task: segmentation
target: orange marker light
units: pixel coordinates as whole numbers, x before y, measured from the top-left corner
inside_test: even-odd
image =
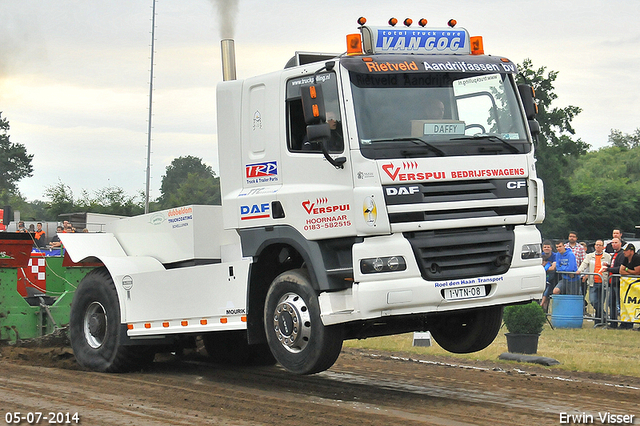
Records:
[[[314,99],[317,97],[316,87],[314,86],[310,86],[309,91],[310,89],[310,96],[313,100]]]
[[[448,25],[452,28],[456,26],[457,25],[457,21],[455,19],[451,19],[448,21]]]
[[[471,51],[472,55],[480,55],[484,54],[483,43],[483,41],[482,36],[473,36],[475,37],[470,37]]]
[[[144,326],[146,329],[150,329],[151,327],[151,323],[145,323]]]
[[[409,27],[411,26],[413,22],[412,19],[408,18],[406,18],[403,23],[404,23],[405,26]]]
[[[365,17],[360,17],[359,19],[358,17],[357,23],[362,26],[363,25],[365,25],[367,20],[366,19]]]
[[[200,322],[201,325],[207,325],[208,322],[207,319],[201,319]]]
[[[181,325],[184,326],[188,326],[188,321],[184,320],[182,322],[181,320]]]
[[[220,318],[220,323],[225,324],[229,321],[228,320],[227,318]]]
[[[418,21],[418,23],[421,27],[425,27],[426,26],[428,21],[426,20],[428,19],[422,18]]]
[[[242,322],[247,322],[247,318],[246,316],[242,316],[241,319]]]
[[[346,36],[347,44],[347,55],[355,55],[362,54],[362,40],[360,34],[350,34]]]
[[[314,117],[318,117],[320,116],[319,112],[319,108],[317,104],[313,104],[315,105],[312,105],[313,115]]]
[[[134,329],[134,325],[132,324],[127,324],[127,328],[128,330],[132,330]]]
[[[389,19],[388,23],[390,24],[388,25],[395,26],[397,24],[398,20],[395,18],[391,18],[392,19]]]
[[[168,322],[163,322],[163,324],[162,324],[164,328],[168,328],[170,325],[170,323]]]

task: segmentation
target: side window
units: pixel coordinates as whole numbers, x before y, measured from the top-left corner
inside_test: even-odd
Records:
[[[320,142],[308,140],[300,93],[300,85],[313,82],[313,76],[306,76],[292,79],[287,82],[286,104],[287,126],[287,142],[289,151],[298,152],[321,153],[321,148]],[[344,145],[342,125],[338,99],[336,75],[332,72],[318,74],[316,82],[322,85],[322,89],[325,101],[326,116],[331,132],[331,136],[327,142],[329,152],[334,153],[344,152]]]

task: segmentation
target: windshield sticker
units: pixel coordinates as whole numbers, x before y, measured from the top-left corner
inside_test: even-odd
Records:
[[[423,66],[426,71],[448,71],[471,72],[489,72],[493,73],[500,72],[516,73],[516,65],[507,63],[496,64],[488,63],[490,64],[480,63],[468,63],[464,61],[442,61],[435,58],[429,61],[423,61]]]

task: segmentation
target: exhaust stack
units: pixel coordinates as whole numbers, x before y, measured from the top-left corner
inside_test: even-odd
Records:
[[[221,42],[222,70],[223,72],[223,81],[236,80],[236,73],[235,50],[234,39],[222,39]]]

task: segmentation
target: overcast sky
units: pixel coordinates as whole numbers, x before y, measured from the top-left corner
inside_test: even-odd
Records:
[[[473,35],[483,35],[485,53],[505,56],[518,64],[529,57],[535,66],[557,71],[555,106],[579,105],[584,111],[573,121],[577,136],[596,149],[606,145],[611,128],[630,134],[640,125],[640,54],[637,49],[640,44],[640,0],[544,0],[533,2],[517,0],[411,1],[278,0],[220,0],[231,18],[221,19],[216,0],[158,0],[156,6],[156,41],[151,168],[151,197],[156,199],[166,166],[176,157],[194,154],[218,171],[215,96],[215,85],[221,81],[219,42],[222,34],[235,36],[239,79],[281,69],[296,50],[340,53],[345,50],[345,34],[357,32],[356,18],[366,16],[370,25],[384,25],[389,17],[420,19],[425,16],[432,27],[442,27],[452,17]],[[60,181],[72,188],[75,196],[110,186],[122,187],[129,195],[144,190],[146,169],[152,0],[70,1],[0,0],[0,112],[9,120],[11,141],[24,144],[33,158],[34,175],[19,182],[20,191],[28,200],[45,199],[44,190]]]

